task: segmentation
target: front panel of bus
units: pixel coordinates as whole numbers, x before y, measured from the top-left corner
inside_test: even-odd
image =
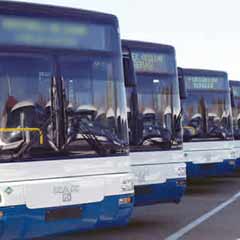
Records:
[[[3,2],[0,6],[0,166],[0,210],[3,211],[4,220],[0,219],[0,224],[5,226],[0,232],[7,239],[26,238],[63,232],[127,224],[132,208],[132,198],[133,190],[129,164],[126,104],[122,70],[120,40],[117,20],[114,16],[82,11],[28,4]]]
[[[0,30],[3,36],[0,41],[1,47],[0,57],[1,97],[0,101],[1,119],[1,127],[6,129],[15,128],[37,128],[44,136],[44,144],[39,144],[38,138],[39,132],[32,133],[30,139],[31,143],[27,151],[23,152],[21,159],[34,158],[42,158],[44,153],[51,156],[63,148],[68,155],[82,156],[87,155],[110,155],[127,153],[128,138],[126,132],[126,110],[124,96],[124,90],[120,60],[120,54],[117,30],[113,26],[82,22],[78,24],[73,22],[64,22],[60,20],[22,17],[0,15]],[[26,132],[13,131],[9,132],[1,132],[1,158],[5,161],[21,151],[21,146],[27,136]],[[44,48],[66,48],[75,49],[75,51],[66,51],[62,53],[56,49],[52,54],[41,51],[34,51],[35,45]],[[51,104],[58,96],[60,87],[64,94],[61,100],[56,99],[55,104]],[[57,117],[61,118],[65,125],[55,119]],[[6,47],[11,47],[10,51],[6,51]],[[98,36],[99,41],[93,41]],[[103,145],[99,150],[97,145]],[[31,141],[33,137],[35,142]]]
[[[175,52],[172,47],[162,45],[160,47],[146,43],[137,42],[135,46],[133,42],[123,42],[124,54],[130,53],[133,63],[134,70],[136,77],[136,86],[126,88],[127,92],[128,116],[130,130],[131,160],[133,171],[136,177],[135,183],[136,189],[136,196],[135,201],[137,205],[143,205],[164,202],[179,202],[184,191],[185,179],[186,175],[182,147],[182,127],[181,122],[179,88],[176,73],[176,65]]]
[[[185,134],[184,136],[186,140],[195,141],[204,141],[206,138],[208,141],[215,140],[221,141],[224,140],[232,140],[232,124],[231,109],[229,89],[227,78],[222,77],[208,76],[188,75],[184,77],[186,83],[188,94],[187,99],[183,101]],[[191,126],[194,127],[196,130],[195,134],[191,135],[187,133],[190,133],[186,129]]]
[[[187,98],[182,101],[183,113],[184,139],[184,149],[186,158],[188,162],[188,173],[189,177],[213,175],[223,175],[225,171],[232,171],[232,166],[235,164],[233,160],[228,161],[233,156],[232,145],[233,136],[232,127],[232,113],[231,109],[229,85],[226,73],[200,70],[183,70],[185,83],[187,90]],[[205,168],[204,164],[207,164]],[[226,165],[225,160],[227,160]]]
[[[134,66],[135,67],[137,86],[136,85],[137,99],[137,103],[136,116],[133,116],[133,112],[132,110],[129,125],[132,127],[132,132],[137,131],[136,135],[131,134],[130,137],[132,150],[160,150],[181,149],[182,146],[181,125],[180,121],[178,121],[180,113],[180,103],[177,78],[176,73],[175,52],[160,52],[137,48],[135,49],[131,49]],[[131,109],[130,101],[129,103],[131,91],[128,89],[128,105]],[[132,123],[131,120],[137,121],[137,124]],[[133,129],[135,126],[138,129]]]

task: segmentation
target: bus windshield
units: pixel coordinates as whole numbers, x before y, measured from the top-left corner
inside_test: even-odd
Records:
[[[137,93],[138,112],[139,140],[138,144],[150,147],[166,147],[168,148],[180,146],[182,140],[180,126],[176,127],[181,123],[178,120],[180,113],[179,89],[176,74],[176,62],[174,53],[166,53],[146,51],[146,52],[135,50],[132,54],[136,75],[137,85],[136,89]],[[130,91],[126,91],[129,95]]]
[[[240,139],[240,87],[239,83],[235,83],[237,84],[232,84],[231,87],[233,91],[234,102],[234,106],[232,106],[233,116],[233,123],[234,135],[235,139]]]
[[[194,76],[187,76],[183,79],[185,79],[188,92],[187,99],[183,100],[183,105],[184,117],[183,121],[184,129],[184,137],[186,141],[201,139],[212,139],[223,140],[232,138],[232,120],[230,102],[230,97],[228,84],[227,80],[222,77]]]
[[[0,145],[0,153],[1,159],[26,159],[30,160],[42,158],[49,158],[57,156],[86,156],[91,155],[104,156],[122,153],[126,154],[128,150],[127,123],[125,90],[122,73],[120,42],[117,24],[113,21],[108,24],[80,21],[75,21],[66,19],[38,18],[2,15],[0,19],[0,32],[4,36],[0,41],[2,52],[0,56]],[[11,52],[7,50],[11,45]]]
[[[124,85],[121,80],[121,76],[119,58],[108,56],[105,57],[100,55],[97,56],[62,57],[60,61],[66,96],[66,111],[68,123],[68,132],[67,130],[68,144],[67,149],[70,151],[83,151],[83,149],[90,151],[97,147],[99,151],[106,151],[108,146],[108,151],[113,152],[123,151],[128,139],[126,134],[127,128],[126,123]]]

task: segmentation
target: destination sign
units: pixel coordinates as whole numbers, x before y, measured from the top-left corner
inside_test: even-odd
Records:
[[[185,76],[186,88],[190,90],[226,90],[227,85],[226,84],[226,79],[222,77],[217,77],[199,76]]]
[[[22,17],[16,16],[0,15],[0,44],[9,45],[13,45],[45,47],[61,48],[82,49],[105,50],[111,50],[112,42],[111,30],[112,26],[110,25],[99,25],[90,23],[78,22],[63,20],[54,20],[54,19]]]
[[[133,60],[136,73],[137,72],[157,73],[167,73],[174,74],[176,70],[174,55],[172,54],[157,53],[143,52],[133,52],[132,55]]]

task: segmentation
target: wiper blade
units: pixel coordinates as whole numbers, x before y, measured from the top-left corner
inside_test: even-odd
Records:
[[[152,144],[156,145],[156,144],[160,145],[159,144],[163,145],[166,144],[170,144],[171,146],[172,135],[170,131],[168,129],[164,128],[158,128],[159,132],[158,130],[159,133],[149,133],[144,136],[140,145]]]
[[[221,139],[227,139],[227,130],[225,128],[217,126],[213,126],[209,131],[207,135],[211,137],[217,137]]]
[[[83,122],[80,119],[77,127],[75,127],[72,133],[68,139],[67,142],[64,147],[66,149],[67,146],[72,142],[78,140],[77,135],[80,134],[83,139],[92,147],[95,152],[101,155],[106,155],[108,152],[115,151],[120,148],[122,148],[128,144],[123,142],[116,138],[115,138],[102,129],[101,128],[101,132],[98,132],[96,128],[88,126],[88,124]],[[102,144],[107,142],[111,144]]]

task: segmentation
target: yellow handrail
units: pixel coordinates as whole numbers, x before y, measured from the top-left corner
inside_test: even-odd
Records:
[[[183,126],[184,129],[188,129],[193,132],[192,133],[194,136],[197,132],[195,128],[191,126]]]
[[[22,132],[38,132],[40,136],[39,143],[40,141],[40,145],[43,145],[44,140],[43,135],[43,133],[41,129],[37,128],[0,128],[0,132],[11,132],[15,131]]]

